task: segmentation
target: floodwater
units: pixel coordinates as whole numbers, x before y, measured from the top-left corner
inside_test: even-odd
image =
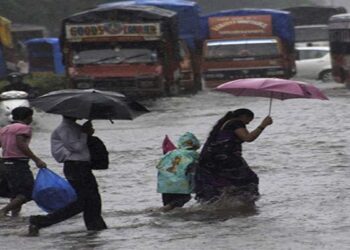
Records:
[[[175,141],[183,132],[190,131],[195,133],[203,144],[208,133],[216,121],[229,110],[245,107],[255,111],[256,119],[248,125],[248,129],[254,129],[268,112],[269,100],[265,98],[237,97],[228,94],[205,91],[193,96],[166,98],[145,103],[153,111],[132,121],[117,121],[113,124],[107,121],[94,121],[97,136],[104,140],[110,152],[111,169],[95,171],[98,180],[103,201],[103,215],[110,229],[99,232],[86,232],[81,215],[56,225],[41,230],[39,238],[26,237],[28,216],[43,213],[32,201],[24,206],[20,217],[14,218],[8,217],[0,221],[0,249],[168,249],[237,249],[244,250],[257,249],[261,250],[308,249],[350,249],[350,183],[350,149],[349,145],[350,131],[350,91],[339,84],[332,83],[326,84],[315,82],[329,97],[330,101],[295,99],[282,101],[274,99],[272,109],[273,125],[267,128],[257,140],[243,145],[244,155],[247,161],[260,177],[260,190],[262,195],[255,209],[246,210],[237,208],[234,204],[228,202],[219,206],[202,206],[192,200],[182,208],[166,213],[157,212],[156,208],[161,207],[161,197],[156,192],[156,171],[155,166],[161,154],[161,143],[166,133]],[[62,174],[62,168],[50,157],[49,144],[50,133],[61,119],[57,116],[36,112],[32,147],[48,164],[51,169]],[[6,199],[0,199],[0,206],[5,205]],[[37,170],[33,165],[32,169],[36,174]]]

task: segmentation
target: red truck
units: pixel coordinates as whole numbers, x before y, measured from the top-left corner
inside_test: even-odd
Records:
[[[115,6],[99,7],[64,18],[62,25],[62,33],[60,37],[66,71],[70,81],[70,88],[93,88],[120,92],[129,96],[140,97],[154,97],[168,95],[175,95],[179,92],[180,70],[180,51],[178,45],[178,38],[176,16],[175,12],[170,11],[151,6],[143,6]]]
[[[202,64],[204,87],[208,88],[212,88],[224,82],[241,78],[271,77],[288,78],[292,77],[295,73],[294,36],[294,29],[291,17],[288,12],[275,10],[247,9],[235,10],[216,12],[202,17],[201,22],[202,31],[207,38],[203,44],[203,59]]]

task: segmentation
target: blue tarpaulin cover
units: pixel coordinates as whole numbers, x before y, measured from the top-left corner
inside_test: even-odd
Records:
[[[200,14],[201,11],[199,6],[196,2],[192,1],[174,0],[136,0],[134,1],[125,1],[108,3],[99,5],[104,7],[116,5],[142,5],[153,6],[173,11],[177,13],[178,19],[179,34],[181,39],[185,41],[190,49],[195,49],[195,41],[200,38],[199,26]]]

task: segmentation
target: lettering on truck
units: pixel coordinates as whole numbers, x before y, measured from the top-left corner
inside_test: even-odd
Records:
[[[91,24],[66,24],[66,36],[68,40],[80,40],[86,38],[112,37],[121,36],[132,36],[153,37],[157,40],[162,35],[160,29],[159,23],[152,23],[142,24],[134,23],[106,22],[107,23]]]
[[[263,35],[270,36],[272,35],[271,16],[265,15],[259,16],[233,16],[217,17],[213,17],[209,18],[210,37],[213,39],[219,38],[239,36],[246,35]]]

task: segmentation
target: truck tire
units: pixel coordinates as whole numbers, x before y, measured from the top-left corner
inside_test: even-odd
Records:
[[[163,78],[161,81],[161,94],[160,92],[161,97],[167,97],[168,95],[168,90],[167,81]]]
[[[332,73],[333,72],[329,69],[330,70],[325,70],[320,73],[319,75],[319,79],[323,82],[329,82],[333,80]]]
[[[201,91],[203,87],[202,84],[202,75],[200,74],[194,74],[194,91],[196,92]]]
[[[172,84],[168,84],[167,87],[167,96],[178,96],[180,92],[180,87],[178,82],[173,82]]]

